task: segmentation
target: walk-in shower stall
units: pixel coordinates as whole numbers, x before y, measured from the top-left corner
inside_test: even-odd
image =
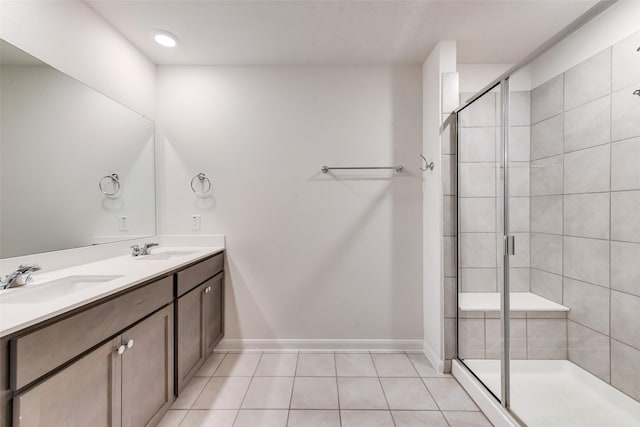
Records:
[[[640,90],[640,32],[636,32],[532,88],[521,84],[526,68],[510,73],[480,95],[461,94],[461,109],[457,111],[457,298],[457,352],[458,358],[514,416],[528,426],[640,426]]]

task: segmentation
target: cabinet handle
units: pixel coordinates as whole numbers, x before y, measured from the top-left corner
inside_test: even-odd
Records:
[[[125,352],[126,348],[125,345],[122,345],[117,348],[117,352],[120,356],[121,355]]]
[[[205,287],[205,293],[209,293],[211,291],[211,287],[207,287],[206,289]]]
[[[126,343],[127,348],[132,348],[134,344],[134,341],[135,340],[131,339],[127,342],[127,345]]]

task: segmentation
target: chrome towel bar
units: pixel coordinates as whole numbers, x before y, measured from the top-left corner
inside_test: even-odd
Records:
[[[401,166],[396,166],[374,167],[376,166],[370,167],[333,167],[323,166],[321,169],[322,173],[327,173],[331,170],[365,170],[392,169],[399,173],[403,172],[404,167],[400,165]]]

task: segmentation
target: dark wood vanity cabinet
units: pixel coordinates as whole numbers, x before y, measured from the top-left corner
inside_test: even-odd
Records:
[[[14,427],[58,426],[79,427],[119,426],[126,427],[153,425],[158,423],[173,400],[171,364],[173,360],[173,307],[169,305],[133,326],[61,370],[14,397]]]
[[[0,339],[0,427],[64,426],[69,427],[140,427],[157,425],[187,381],[194,375],[223,336],[223,253],[219,253],[182,269],[77,309]]]
[[[219,254],[192,267],[177,273],[176,282],[176,394],[181,393],[187,383],[195,374],[223,336],[223,300],[224,296],[223,285],[223,255]]]

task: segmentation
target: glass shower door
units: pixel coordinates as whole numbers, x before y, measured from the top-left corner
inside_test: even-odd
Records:
[[[478,98],[458,112],[458,186],[457,191],[458,213],[458,336],[458,356],[472,372],[476,375],[496,398],[502,399],[502,389],[504,345],[502,340],[504,323],[501,319],[502,291],[504,280],[504,160],[503,136],[500,130],[503,103],[500,84]],[[465,103],[472,94],[462,93],[460,102]]]

